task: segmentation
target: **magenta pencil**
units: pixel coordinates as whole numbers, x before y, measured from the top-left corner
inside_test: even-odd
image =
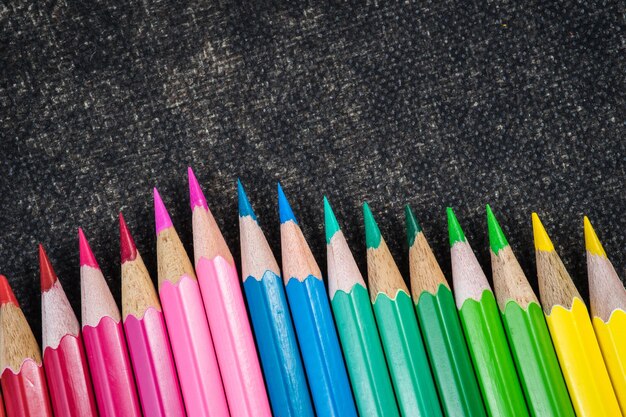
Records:
[[[206,313],[213,338],[219,366],[222,371],[222,378],[229,407],[232,414],[239,417],[255,416],[262,417],[272,415],[256,349],[241,290],[241,284],[232,255],[208,206],[205,198],[191,168],[188,168],[189,187],[193,226],[194,254],[196,270]]]
[[[188,416],[218,417],[229,416],[228,408],[211,335],[202,300],[198,283],[190,261],[179,238],[158,192],[155,187],[154,192],[155,222],[156,226],[159,293],[171,342],[183,397]]]
[[[184,407],[161,306],[152,281],[121,213],[119,217],[121,258],[122,302],[123,321],[131,360],[136,379],[139,396],[144,415],[152,417],[185,417]]]
[[[136,389],[121,322],[120,313],[83,231],[79,228],[80,269],[81,283],[82,327],[84,342],[100,417],[141,417],[141,413],[137,396]]]

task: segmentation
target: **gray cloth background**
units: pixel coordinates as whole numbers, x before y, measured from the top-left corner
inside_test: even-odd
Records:
[[[625,57],[624,6],[622,2],[563,2],[545,7],[532,2],[373,2],[366,6],[242,6],[231,2],[114,1],[13,1],[0,4],[0,272],[7,275],[38,338],[41,330],[37,243],[43,241],[75,310],[80,315],[77,227],[83,226],[117,300],[121,297],[117,213],[122,209],[151,273],[157,278],[151,188],[158,185],[182,239],[191,255],[191,230],[185,168],[192,164],[234,255],[239,260],[236,178],[240,176],[276,255],[280,259],[279,230],[276,202],[276,181],[281,180],[323,272],[325,268],[322,195],[328,195],[363,273],[366,269],[361,203],[369,201],[403,274],[408,272],[402,205],[411,203],[448,278],[450,274],[445,207],[453,206],[488,276],[490,272],[484,204],[491,203],[530,281],[537,288],[530,213],[537,210],[582,294],[587,297],[582,215],[589,215],[619,273],[624,277],[625,254]]]

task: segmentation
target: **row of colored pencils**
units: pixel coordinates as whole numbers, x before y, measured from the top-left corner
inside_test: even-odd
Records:
[[[592,318],[536,214],[532,216],[541,304],[532,289],[489,205],[487,213],[494,293],[452,209],[447,209],[452,265],[453,294],[410,207],[406,207],[411,289],[406,285],[367,203],[364,208],[368,285],[363,278],[328,200],[324,198],[327,252],[328,289],[282,188],[278,186],[282,260],[282,274],[241,183],[238,187],[242,285],[233,258],[194,175],[188,170],[193,231],[194,265],[190,260],[156,188],[154,198],[159,283],[156,289],[121,213],[120,224],[122,311],[118,309],[82,229],[79,233],[82,326],[77,320],[43,247],[39,247],[42,300],[43,357],[5,276],[0,276],[0,379],[7,416],[20,416],[310,416],[613,416],[626,415],[626,292],[587,218],[584,222]]]

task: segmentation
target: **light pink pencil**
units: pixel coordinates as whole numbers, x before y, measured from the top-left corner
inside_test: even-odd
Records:
[[[211,336],[197,280],[190,261],[179,238],[158,192],[155,187],[154,192],[155,222],[156,226],[159,293],[173,352],[186,409],[188,416],[219,417],[229,416],[228,408]]]
[[[251,329],[241,290],[241,285],[232,255],[209,209],[205,198],[191,168],[188,168],[190,199],[192,213],[195,266],[207,316],[213,338],[216,353],[230,410],[233,416],[244,417],[271,417],[272,415]]]

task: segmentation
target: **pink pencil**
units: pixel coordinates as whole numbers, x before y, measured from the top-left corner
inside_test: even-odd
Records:
[[[251,416],[272,416],[254,341],[241,290],[241,285],[232,255],[209,209],[205,198],[191,168],[188,168],[190,203],[192,212],[195,264],[205,309],[213,338],[218,361],[222,374],[223,382],[230,410],[233,415],[242,417]]]
[[[178,236],[158,192],[155,187],[154,192],[155,220],[157,237],[157,250],[159,293],[171,342],[186,409],[189,416],[218,417],[229,416],[228,408],[211,336],[197,280],[190,261]]]
[[[131,359],[136,378],[139,396],[144,414],[151,417],[184,417],[185,413],[164,319],[159,300],[152,281],[121,213],[119,219],[121,252],[122,300],[123,321]]]
[[[80,270],[81,282],[82,328],[88,363],[91,372],[98,409],[101,417],[140,417],[141,413],[121,322],[120,313],[83,231],[79,227]]]

